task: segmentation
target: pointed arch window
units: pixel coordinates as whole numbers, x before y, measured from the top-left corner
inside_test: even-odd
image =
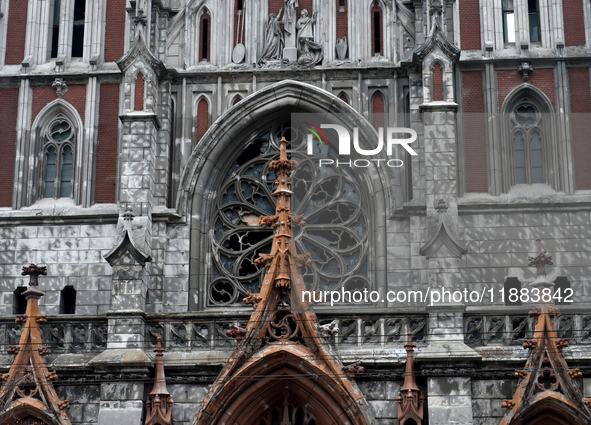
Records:
[[[543,135],[542,116],[538,108],[533,104],[525,100],[517,106],[513,111],[511,115],[513,160],[515,177],[515,184],[525,184],[544,183],[543,150]]]
[[[211,61],[210,54],[211,23],[211,19],[210,15],[207,10],[204,9],[200,17],[199,26],[199,61]]]
[[[372,39],[372,56],[384,56],[383,47],[383,36],[382,13],[382,9],[378,1],[376,0],[371,11],[371,17]]]
[[[75,132],[73,126],[67,118],[62,115],[58,115],[49,125],[46,130],[44,148],[45,163],[44,170],[44,183],[43,198],[63,198],[72,196],[72,191],[74,160],[74,154]]]

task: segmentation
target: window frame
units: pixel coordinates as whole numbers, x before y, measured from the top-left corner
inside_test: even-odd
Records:
[[[542,158],[544,182],[555,190],[560,190],[560,169],[567,166],[566,159],[561,157],[557,135],[555,111],[551,102],[541,90],[531,84],[525,83],[511,90],[504,101],[500,110],[501,132],[501,145],[500,154],[501,164],[500,171],[501,193],[507,193],[513,186],[517,185],[516,181],[513,152],[512,126],[512,112],[520,105],[526,103],[534,105],[541,115],[540,127],[542,132]]]
[[[44,138],[43,147],[43,153],[44,157],[42,174],[43,184],[40,193],[42,198],[51,198],[55,199],[66,198],[72,198],[73,192],[73,184],[74,178],[73,174],[75,166],[76,144],[77,135],[74,126],[70,121],[63,113],[59,113],[48,123],[43,131]],[[56,149],[55,178],[54,183],[53,196],[45,196],[47,180],[47,151],[52,147]],[[64,160],[64,154],[66,146],[70,148],[72,152],[72,169],[70,183],[70,188],[68,196],[61,196]],[[70,137],[64,141],[57,141],[51,138],[51,133],[55,125],[65,122],[69,124],[71,131]]]
[[[88,36],[90,13],[89,4],[90,0],[84,0],[84,18],[82,44],[82,56],[73,56],[74,18],[76,0],[52,0],[49,12],[47,29],[48,33],[46,51],[46,61],[51,61],[55,60],[57,64],[63,64],[64,61],[88,61],[87,44]],[[59,23],[57,41],[57,54],[53,57],[53,33],[55,9],[55,2],[60,1]]]

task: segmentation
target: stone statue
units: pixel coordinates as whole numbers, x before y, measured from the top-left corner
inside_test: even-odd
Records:
[[[303,8],[300,18],[296,24],[298,47],[298,57],[297,61],[299,65],[311,67],[321,62],[323,58],[323,50],[322,46],[314,41],[314,29],[313,27],[316,22],[316,11],[311,18],[307,10]]]
[[[295,18],[296,9],[298,6],[298,0],[285,0],[285,8],[284,19],[285,23],[284,28],[286,33],[291,35],[291,25]]]
[[[268,18],[268,22],[265,29],[265,41],[263,53],[258,62],[259,65],[265,64],[268,61],[277,60],[281,60],[284,44],[284,39],[280,26],[283,22],[280,19],[281,14],[283,9],[280,9],[278,14],[271,13]]]

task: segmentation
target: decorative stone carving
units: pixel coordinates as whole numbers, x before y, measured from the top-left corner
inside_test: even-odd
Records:
[[[269,14],[268,21],[265,27],[265,39],[263,53],[258,62],[259,65],[263,65],[270,61],[281,60],[284,46],[285,44],[284,37],[280,27],[283,22],[280,20],[282,11],[284,9],[280,9],[277,15],[273,13]]]
[[[337,55],[339,60],[345,60],[347,52],[348,46],[346,36],[342,36],[344,37],[337,39],[336,47]]]
[[[524,82],[525,80],[526,82],[529,78],[529,74],[533,73],[534,69],[530,62],[522,62],[519,66],[518,68],[518,72],[522,74]]]
[[[62,97],[68,90],[67,84],[66,83],[64,79],[60,77],[56,77],[52,84],[52,87],[56,89],[56,94],[57,92],[58,97]]]
[[[298,56],[297,63],[301,66],[312,67],[321,62],[323,58],[323,47],[314,41],[314,27],[317,17],[316,11],[311,18],[307,10],[303,9],[300,14],[300,18],[296,24],[298,47]]]
[[[420,249],[419,253],[429,258],[433,257],[441,247],[443,244],[447,247],[454,257],[460,258],[467,253],[467,250],[456,237],[446,224],[444,218],[447,208],[444,200],[440,200],[438,204],[435,208],[439,214],[437,229],[428,242],[422,247]]]

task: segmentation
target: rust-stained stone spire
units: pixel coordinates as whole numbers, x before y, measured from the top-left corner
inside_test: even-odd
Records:
[[[259,226],[276,228],[270,254],[261,254],[255,263],[266,268],[259,294],[248,293],[243,302],[253,305],[253,311],[245,330],[233,325],[226,335],[236,337],[238,344],[218,378],[211,388],[194,420],[193,425],[210,425],[222,423],[250,423],[251,410],[261,408],[261,395],[271,383],[261,378],[261,373],[272,373],[273,365],[294,368],[299,374],[297,379],[307,382],[311,374],[319,392],[330,390],[331,397],[335,398],[337,406],[347,406],[347,410],[342,412],[323,412],[328,416],[317,423],[334,423],[334,418],[328,419],[331,413],[347,415],[347,423],[354,425],[366,425],[368,405],[355,383],[344,373],[342,364],[324,343],[318,329],[318,321],[312,307],[310,298],[302,297],[306,287],[298,268],[305,264],[311,264],[310,254],[298,255],[292,239],[292,225],[304,226],[303,217],[291,215],[291,204],[290,173],[299,165],[287,156],[287,139],[280,140],[281,148],[279,160],[269,162],[269,169],[277,174],[276,189],[272,195],[277,198],[275,215],[269,216],[260,216]],[[280,404],[282,424],[290,422],[285,413],[290,401],[284,398],[273,402]],[[255,403],[249,394],[258,393]],[[275,390],[264,396],[272,399]],[[255,381],[258,388],[249,388]],[[262,409],[257,414],[264,414]]]
[[[157,338],[157,346],[154,350],[156,353],[156,366],[154,383],[154,387],[148,396],[147,407],[146,425],[173,425],[172,408],[173,404],[173,400],[167,389],[163,361],[163,354],[165,350],[161,345],[161,335],[159,334]]]
[[[407,352],[406,367],[404,384],[400,390],[400,395],[397,400],[398,402],[398,418],[400,425],[405,425],[407,422],[419,425],[422,423],[424,398],[422,393],[416,383],[414,365],[414,360],[413,356],[416,345],[412,343],[412,333],[410,329],[408,331],[408,342],[404,346]]]
[[[28,267],[23,267],[22,275],[30,277],[29,288],[23,294],[27,300],[26,314],[17,316],[16,323],[24,323],[19,345],[8,347],[8,354],[17,354],[8,373],[0,375],[0,380],[4,381],[0,393],[0,403],[3,407],[0,416],[0,424],[14,423],[15,419],[63,425],[71,425],[66,412],[68,405],[68,400],[60,401],[51,382],[58,378],[57,373],[48,371],[44,357],[51,353],[49,347],[42,345],[41,332],[38,324],[45,322],[46,315],[40,315],[38,301],[44,294],[39,288],[38,276],[47,274],[46,267],[40,267],[32,264]]]

